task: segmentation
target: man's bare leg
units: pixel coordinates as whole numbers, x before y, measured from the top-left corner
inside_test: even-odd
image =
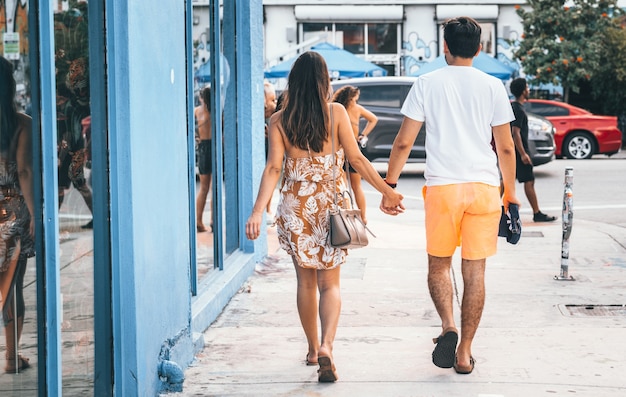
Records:
[[[461,317],[461,339],[457,351],[457,363],[459,366],[466,367],[470,366],[471,346],[481,318],[484,306],[485,298],[485,286],[484,279],[486,259],[472,260],[462,259],[462,273],[464,284],[464,288]]]
[[[428,261],[429,265],[428,274],[428,285],[431,297],[437,311],[442,322],[442,330],[452,327],[455,328],[455,323],[453,313],[453,289],[450,274],[450,270],[452,257],[439,257],[428,255]]]

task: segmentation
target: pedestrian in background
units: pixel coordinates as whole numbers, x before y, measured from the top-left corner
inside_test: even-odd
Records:
[[[276,111],[277,105],[277,101],[276,92],[274,87],[271,83],[266,81],[264,84],[264,108],[265,130],[265,148],[266,160],[267,160],[269,149],[268,135],[269,127],[269,123],[271,115]],[[272,198],[271,197],[267,204],[266,211],[267,223],[270,225],[274,225],[274,216],[271,210],[271,202]]]
[[[431,297],[442,322],[442,333],[434,340],[436,346],[432,354],[433,363],[438,367],[455,369],[457,373],[468,374],[473,371],[475,362],[472,352],[472,343],[482,315],[485,297],[484,279],[486,258],[496,253],[498,229],[502,203],[508,209],[509,204],[519,204],[515,194],[515,158],[510,126],[513,116],[507,93],[501,81],[472,67],[473,58],[481,51],[481,29],[476,21],[468,17],[457,17],[444,22],[444,52],[447,66],[419,77],[412,87],[401,110],[405,117],[392,147],[386,181],[395,186],[415,140],[424,123],[428,132],[426,151],[425,186],[423,190],[428,261],[428,285]],[[461,246],[463,289],[460,342],[453,311],[453,291],[450,273],[452,258],[457,246]],[[498,163],[502,175],[503,191],[502,202],[499,195],[500,182]],[[491,146],[492,133],[496,144],[497,158]]]
[[[24,323],[25,307],[23,292],[24,279],[28,258],[35,255],[33,236],[35,227],[34,217],[31,126],[32,120],[28,115],[18,112],[15,100],[16,90],[16,82],[13,76],[13,66],[8,60],[0,56],[0,297],[5,337],[5,365],[4,369],[6,373],[16,373],[29,367],[29,359],[19,354],[19,344]]]
[[[377,116],[357,103],[360,93],[358,88],[348,85],[337,90],[333,96],[333,102],[341,103],[345,108],[349,116],[355,139],[363,149],[366,145],[368,140],[367,136],[371,133],[378,121]],[[348,163],[350,183],[353,190],[357,207],[361,210],[363,222],[367,224],[366,209],[366,201],[361,182],[361,175]],[[367,123],[362,131],[359,131],[359,123],[361,118],[365,119]]]
[[[200,90],[199,100],[199,104],[194,110],[194,116],[196,120],[196,133],[198,142],[197,153],[197,159],[199,178],[200,183],[196,198],[196,224],[197,232],[205,232],[208,230],[204,224],[203,219],[203,215],[211,185],[212,173],[212,150],[211,146],[212,136],[212,123],[210,110],[211,96],[211,92],[209,86]],[[213,227],[213,223],[211,220],[211,231]]]
[[[403,211],[402,196],[388,186],[358,148],[346,110],[343,106],[330,102],[331,96],[330,79],[326,63],[319,53],[310,51],[300,55],[293,65],[288,78],[288,88],[281,110],[272,115],[269,127],[269,152],[256,201],[246,225],[246,237],[252,240],[260,235],[263,212],[285,166],[277,211],[277,232],[280,245],[292,257],[297,277],[297,304],[299,316],[308,342],[307,365],[319,364],[318,377],[319,382],[335,382],[338,378],[333,359],[333,346],[341,309],[340,284],[340,268],[346,259],[347,250],[333,247],[328,243],[329,223],[329,210],[335,198],[345,187],[343,170],[344,154],[359,173],[376,189],[383,194],[381,209],[388,214],[395,215]],[[321,326],[321,344],[318,335],[318,314]],[[319,290],[319,308],[317,296]]]
[[[528,118],[524,108],[524,104],[527,100],[529,96],[529,89],[525,78],[516,78],[511,82],[510,87],[511,93],[516,97],[512,104],[515,120],[511,122],[511,129],[516,151],[516,177],[519,182],[523,184],[525,194],[532,208],[534,222],[548,222],[555,221],[556,217],[546,215],[540,211],[534,184],[535,179],[532,160],[528,152]]]

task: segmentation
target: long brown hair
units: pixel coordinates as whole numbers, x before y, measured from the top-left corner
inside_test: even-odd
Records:
[[[330,99],[330,79],[326,63],[322,56],[318,52],[309,51],[300,55],[293,65],[289,74],[287,92],[284,102],[281,120],[287,138],[291,144],[298,148],[305,150],[309,149],[318,153],[323,150],[324,143],[329,137],[329,118],[328,103]]]
[[[17,128],[18,121],[17,118],[17,106],[15,102],[16,90],[16,82],[13,76],[13,65],[7,60],[0,55],[0,150],[4,151],[8,149],[12,141]]]

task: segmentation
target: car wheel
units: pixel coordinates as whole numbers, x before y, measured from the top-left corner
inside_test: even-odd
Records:
[[[563,146],[563,154],[570,159],[590,159],[595,152],[595,143],[588,133],[582,132],[574,132],[569,134],[565,140]]]

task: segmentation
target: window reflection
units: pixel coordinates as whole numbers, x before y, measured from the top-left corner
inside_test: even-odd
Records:
[[[197,239],[195,272],[199,280],[208,274],[215,264],[213,250],[214,232],[212,170],[213,137],[211,111],[211,89],[210,85],[211,79],[210,34],[208,27],[198,28],[194,27],[193,33],[194,77],[194,95],[193,99],[194,109],[195,157],[196,161],[195,168],[196,186],[195,207]]]
[[[61,325],[63,377],[63,394],[73,395],[90,392],[93,388],[94,364],[94,348],[93,269],[92,192],[90,184],[91,167],[90,156],[91,117],[89,79],[88,5],[86,1],[60,2],[60,9],[54,16],[57,123],[58,188],[61,284],[61,301],[63,305]]]
[[[394,54],[398,53],[398,45],[397,34],[398,30],[396,24],[381,23],[379,24],[368,24],[368,53],[373,54]]]
[[[306,23],[302,25],[303,29],[303,40],[309,40],[315,38],[327,41],[348,51],[355,54],[398,54],[398,24],[392,23],[339,23],[335,24],[331,23]]]
[[[0,51],[0,138],[0,300],[2,323],[0,371],[0,390],[18,393],[37,393],[37,333],[36,268],[33,236],[34,230],[34,213],[32,154],[32,135],[30,113],[30,71],[27,1],[4,1],[0,0]]]

